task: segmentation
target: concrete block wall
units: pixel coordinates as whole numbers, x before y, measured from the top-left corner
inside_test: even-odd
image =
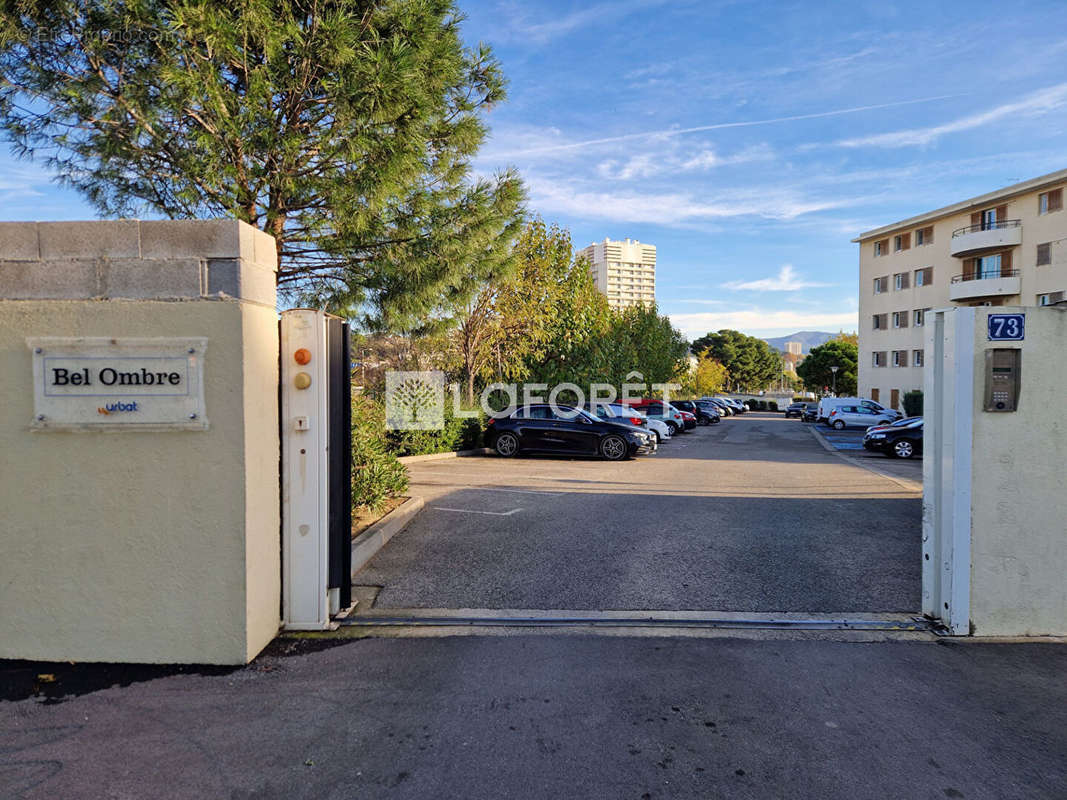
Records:
[[[241,664],[253,658],[278,632],[280,611],[280,540],[278,407],[278,328],[274,287],[276,260],[273,238],[237,221],[121,221],[0,224],[0,511],[0,658],[51,660]],[[207,337],[204,365],[205,401],[210,428],[203,431],[33,431],[33,359],[25,339],[37,337]]]
[[[119,299],[219,299],[227,297],[274,307],[277,261],[275,239],[264,232],[234,220],[143,221],[119,220],[115,221],[0,223],[0,297],[23,300]]]

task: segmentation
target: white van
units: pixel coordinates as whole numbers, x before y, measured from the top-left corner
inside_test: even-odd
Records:
[[[831,412],[835,407],[844,406],[861,406],[869,408],[878,413],[883,413],[896,420],[904,415],[898,411],[889,409],[872,400],[853,397],[826,397],[819,401],[817,415],[817,423],[824,423],[828,421]]]

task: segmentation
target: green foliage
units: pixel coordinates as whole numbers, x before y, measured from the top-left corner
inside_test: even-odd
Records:
[[[812,349],[806,359],[798,365],[797,371],[807,387],[820,392],[824,386],[829,387],[836,386],[837,394],[845,396],[854,395],[857,390],[857,372],[858,350],[856,344],[840,339],[834,339]],[[835,381],[832,366],[839,367]]]
[[[106,215],[131,216],[146,211],[171,217],[236,217],[275,236],[280,257],[279,288],[349,314],[364,313],[389,330],[410,330],[427,322],[441,306],[462,302],[486,277],[506,270],[525,192],[515,172],[474,179],[470,165],[486,135],[483,113],[505,98],[505,79],[489,47],[464,47],[460,15],[453,0],[242,0],[230,4],[199,0],[55,0],[51,2],[0,0],[0,122],[20,155],[40,159]]]
[[[391,430],[388,435],[388,449],[397,456],[419,455],[457,451],[477,448],[482,446],[483,417],[464,418],[453,415],[450,403],[446,403],[444,425],[441,430]]]
[[[683,387],[682,392],[695,397],[711,396],[724,390],[728,377],[725,367],[713,358],[706,356],[699,358],[696,368],[684,375],[679,381]]]
[[[768,401],[767,405],[769,411],[773,411],[775,412],[779,411],[779,409],[777,401]]]
[[[904,393],[902,401],[904,411],[907,417],[919,416],[923,415],[924,397],[922,390],[915,390]]]
[[[384,407],[364,395],[355,395],[352,400],[352,494],[354,507],[365,507],[375,511],[381,508],[386,499],[401,495],[408,487],[408,478],[406,469],[386,447]]]
[[[668,317],[659,315],[657,305],[633,305],[613,314],[607,335],[599,342],[603,355],[603,371],[597,372],[595,364],[590,364],[584,372],[593,380],[599,380],[621,387],[631,370],[640,372],[646,385],[672,383],[680,373],[685,378],[688,371],[687,344],[681,333],[672,326]]]
[[[691,351],[699,355],[706,355],[717,360],[726,368],[731,386],[738,391],[759,391],[777,381],[782,373],[781,355],[764,340],[746,335],[734,330],[725,329],[699,338],[692,343]]]

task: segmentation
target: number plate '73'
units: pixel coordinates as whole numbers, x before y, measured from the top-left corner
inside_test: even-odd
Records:
[[[1022,341],[1024,337],[1025,314],[989,314],[988,319],[988,341]]]

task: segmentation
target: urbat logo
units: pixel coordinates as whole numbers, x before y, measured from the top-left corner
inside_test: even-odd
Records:
[[[128,412],[134,412],[138,410],[138,403],[135,401],[130,403],[118,402],[110,403],[103,407],[98,407],[98,414],[105,415],[109,415],[113,413]]]

